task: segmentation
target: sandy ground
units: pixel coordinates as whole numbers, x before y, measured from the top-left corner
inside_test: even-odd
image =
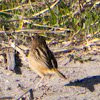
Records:
[[[72,60],[69,64],[63,65],[69,60],[65,53],[61,58],[57,59],[59,67],[59,69],[67,78],[67,80],[65,80],[58,77],[60,76],[54,75],[49,81],[47,86],[43,86],[33,91],[34,100],[100,100],[100,54],[91,57],[97,60],[93,61],[89,61],[82,63],[78,62],[78,60],[75,64]],[[17,100],[15,99],[17,98],[26,91],[31,88],[34,89],[34,88],[36,84],[39,80],[40,79],[33,71],[28,68],[28,66],[22,66],[21,69],[22,74],[17,74],[7,70],[0,66],[0,97],[4,97],[9,96],[13,97],[13,100]],[[27,99],[24,100],[29,100],[29,93],[28,92],[25,96]],[[45,77],[44,82],[48,80],[48,77]]]

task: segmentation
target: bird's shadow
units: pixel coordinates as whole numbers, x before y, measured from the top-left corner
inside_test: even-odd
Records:
[[[14,70],[15,73],[18,74],[22,74],[20,66],[21,68],[22,65],[21,60],[19,56],[19,53],[17,51],[15,54],[15,65],[16,63]]]
[[[88,89],[92,92],[95,90],[94,85],[99,84],[100,82],[100,75],[96,75],[98,76],[87,77],[83,79],[77,80],[76,79],[73,83],[71,80],[68,84],[65,84],[65,86],[77,86],[84,87]]]

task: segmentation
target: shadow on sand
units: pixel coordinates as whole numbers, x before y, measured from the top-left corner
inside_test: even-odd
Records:
[[[100,75],[96,75],[98,76],[87,77],[83,79],[77,80],[76,80],[73,82],[70,81],[67,85],[66,83],[65,86],[77,86],[84,87],[88,89],[92,92],[95,90],[94,85],[99,84],[100,82]]]
[[[15,54],[15,65],[16,63],[14,70],[15,73],[18,74],[22,74],[20,66],[21,68],[22,65],[21,60],[19,56],[19,53],[17,51]]]

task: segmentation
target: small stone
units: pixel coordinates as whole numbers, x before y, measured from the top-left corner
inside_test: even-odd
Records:
[[[29,81],[32,81],[34,79],[29,79]]]
[[[13,72],[9,72],[5,75],[9,76],[13,74]]]
[[[1,74],[3,74],[2,70],[0,73]]]
[[[21,84],[18,83],[17,86],[17,88],[21,87]]]
[[[65,99],[69,98],[69,96],[65,96]]]
[[[15,79],[15,83],[16,82],[20,81],[20,79]]]
[[[2,67],[6,70],[7,70],[7,66],[5,65]]]
[[[7,87],[6,90],[11,90],[11,87]]]

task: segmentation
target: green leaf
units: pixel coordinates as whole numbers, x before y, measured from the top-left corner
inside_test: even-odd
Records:
[[[50,14],[51,14],[51,20],[50,21],[52,25],[56,24],[56,19],[57,19],[55,14],[48,4],[46,2],[47,7],[48,6]]]

